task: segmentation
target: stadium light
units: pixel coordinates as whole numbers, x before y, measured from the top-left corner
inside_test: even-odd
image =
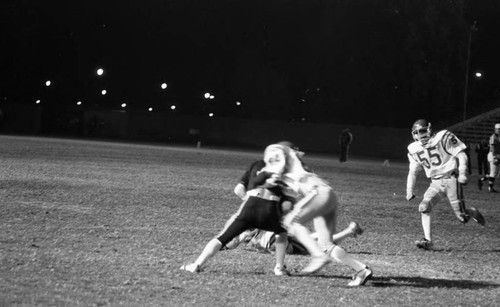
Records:
[[[36,104],[40,104],[41,102],[40,98],[39,100],[38,98],[35,102]]]
[[[174,106],[173,104],[170,108],[172,109],[170,110],[175,110],[176,108],[175,104]]]
[[[209,92],[207,92],[204,94],[204,98],[209,99],[211,95]]]
[[[167,83],[162,83],[161,86],[162,89],[166,89],[167,87]]]
[[[148,109],[149,112],[152,112],[153,110],[152,106],[151,108],[150,106]]]
[[[98,76],[99,76],[103,75],[104,71],[102,68],[98,68],[96,72]]]
[[[79,105],[82,105],[82,101],[79,101],[75,104]]]
[[[214,113],[209,113],[208,115],[209,117],[213,117],[214,115]]]
[[[103,96],[107,94],[107,90],[102,90],[101,93]]]
[[[45,84],[47,87],[51,86],[52,82],[49,80],[48,79],[45,83]]]
[[[126,103],[122,103],[121,106],[123,108],[124,108],[128,105]]]
[[[476,72],[475,74],[476,78],[479,78],[477,79],[482,78],[482,73],[480,72]]]

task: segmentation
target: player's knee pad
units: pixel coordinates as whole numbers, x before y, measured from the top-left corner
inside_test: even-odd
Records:
[[[427,200],[425,200],[421,202],[419,206],[419,212],[422,213],[430,213],[432,211],[432,207],[433,207],[431,202]]]
[[[283,226],[291,236],[297,236],[298,234],[299,227],[301,227],[303,226],[297,223],[293,222],[292,222],[285,224],[284,225],[285,220],[284,222],[283,220]]]
[[[286,233],[282,233],[284,234],[275,234],[275,241],[278,243],[288,242],[288,238]]]

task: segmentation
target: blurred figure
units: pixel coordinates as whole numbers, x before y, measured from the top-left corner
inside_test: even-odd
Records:
[[[488,143],[486,140],[482,140],[481,142],[477,144],[475,150],[477,158],[478,170],[478,174],[481,175],[485,175],[489,173],[489,165],[487,157],[489,152],[489,148]]]
[[[428,250],[433,248],[431,221],[431,212],[434,206],[443,198],[447,198],[458,220],[463,223],[467,223],[470,218],[484,226],[485,220],[479,211],[475,207],[466,208],[464,199],[462,186],[467,183],[467,157],[465,153],[466,145],[462,142],[450,131],[442,130],[433,135],[430,123],[424,119],[419,119],[412,125],[412,135],[415,141],[408,146],[409,173],[407,178],[406,197],[408,201],[415,199],[414,189],[418,172],[424,169],[427,177],[431,179],[431,183],[423,196],[419,209],[424,234],[424,238],[415,242],[418,248]]]
[[[226,249],[233,249],[242,243],[246,243],[245,249],[257,250],[258,252],[269,253],[275,252],[276,234],[272,232],[258,229],[252,229],[244,232],[226,245]],[[332,238],[335,244],[339,244],[344,239],[348,237],[356,238],[357,236],[362,234],[365,231],[355,222],[351,222],[345,229],[338,233],[333,235]],[[308,253],[304,246],[292,236],[288,235],[288,245],[286,251],[287,254],[296,254],[307,255]],[[317,240],[317,233],[312,233],[311,236]]]
[[[260,170],[265,166],[264,161],[260,160],[251,164],[234,189],[234,193],[244,200],[237,212],[230,217],[223,229],[216,237],[209,241],[195,262],[186,265],[182,265],[180,269],[192,273],[197,273],[201,271],[204,264],[226,245],[233,245],[238,243],[233,240],[238,237],[247,230],[257,228],[275,233],[276,264],[274,270],[275,275],[282,276],[289,274],[284,262],[286,250],[288,244],[286,231],[280,224],[282,213],[284,207],[291,207],[291,202],[287,201],[285,196],[282,199],[281,189],[274,187],[269,189],[265,184],[269,174]]]
[[[281,142],[276,144],[271,144],[265,149],[264,158],[266,164],[265,171],[273,174],[267,182],[278,185],[282,188],[284,194],[295,199],[295,203],[291,212],[283,217],[282,224],[289,234],[298,240],[307,250],[311,256],[311,261],[300,273],[305,274],[311,274],[319,270],[333,260],[350,267],[357,272],[348,286],[362,286],[372,277],[372,270],[363,263],[354,258],[333,241],[333,235],[336,231],[339,205],[337,196],[330,185],[324,180],[315,174],[306,170],[302,162],[303,152],[298,151],[290,142]],[[317,234],[317,241],[311,234],[306,226],[311,221]]]
[[[490,136],[489,141],[489,152],[487,156],[487,159],[489,163],[489,174],[487,174],[483,177],[478,180],[478,186],[481,191],[484,180],[485,181],[488,180],[489,187],[488,188],[489,192],[498,193],[494,188],[494,184],[496,175],[499,168],[500,162],[500,123],[496,123],[494,127],[494,133]]]
[[[351,132],[350,132],[348,128],[344,129],[343,129],[339,137],[339,143],[341,152],[340,153],[340,159],[339,159],[341,163],[347,162],[349,150],[349,146],[350,146],[353,140],[353,136]]]

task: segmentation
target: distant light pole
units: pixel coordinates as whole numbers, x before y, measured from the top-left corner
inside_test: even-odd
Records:
[[[468,89],[469,85],[470,60],[471,54],[472,36],[473,32],[477,30],[477,21],[474,21],[472,25],[469,30],[469,33],[467,47],[466,69],[465,78],[465,83],[463,107],[463,114],[462,129],[464,133],[465,131],[465,124],[467,112]]]

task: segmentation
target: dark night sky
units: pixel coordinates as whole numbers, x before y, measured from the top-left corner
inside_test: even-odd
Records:
[[[204,92],[210,91],[217,95],[213,106],[218,114],[225,116],[249,116],[316,121],[339,121],[385,125],[407,125],[407,119],[422,116],[440,119],[442,112],[461,112],[467,35],[472,20],[477,20],[478,30],[474,32],[471,47],[471,71],[481,70],[484,75],[482,81],[471,79],[470,110],[500,97],[500,49],[498,32],[500,28],[500,0],[424,0],[412,4],[386,0],[276,1],[183,0],[105,1],[25,1],[2,1],[0,8],[2,57],[0,65],[2,103],[32,103],[41,97],[49,97],[59,105],[73,104],[80,99],[86,106],[98,104],[113,108],[126,100],[132,108],[142,109],[151,106],[163,111],[175,102],[179,113],[195,113],[200,110]],[[105,74],[99,78],[94,73],[99,66],[105,68]],[[49,90],[43,85],[46,79],[54,81]],[[104,98],[98,94],[105,87],[110,93]],[[160,82],[168,82],[168,90],[161,91]],[[438,39],[442,28],[447,40]],[[244,102],[238,109],[233,103],[237,100]]]

